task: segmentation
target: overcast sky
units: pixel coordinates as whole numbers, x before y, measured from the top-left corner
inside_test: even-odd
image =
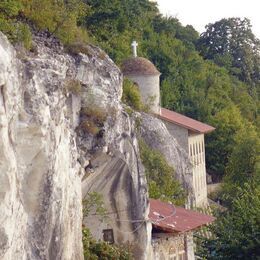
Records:
[[[206,24],[215,22],[222,18],[237,17],[248,17],[251,21],[253,33],[260,39],[260,0],[219,0],[215,1],[211,0],[157,0],[160,9],[163,14],[170,15],[179,19],[180,22],[184,25],[191,24],[199,33],[203,32]]]

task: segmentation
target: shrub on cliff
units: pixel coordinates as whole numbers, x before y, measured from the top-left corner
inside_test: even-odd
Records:
[[[84,259],[89,260],[97,260],[101,259],[112,260],[129,260],[133,259],[131,255],[127,249],[121,246],[112,245],[106,242],[102,241],[98,241],[94,240],[90,233],[90,231],[85,227],[83,227],[82,235],[84,252]]]
[[[160,199],[164,201],[170,201],[177,205],[183,205],[185,202],[185,193],[179,182],[174,175],[174,170],[167,162],[163,155],[158,151],[152,149],[146,145],[144,141],[140,140],[139,143],[141,158],[143,165],[144,165],[148,183],[149,191],[149,198]]]
[[[16,18],[22,10],[23,5],[22,5],[20,1],[16,0],[11,0],[7,1],[1,1],[0,4],[0,31],[4,33],[9,39],[12,42],[18,42],[24,45],[25,48],[30,49],[31,45],[31,34],[30,29],[28,25],[21,22]]]
[[[83,14],[84,16],[87,11],[87,5],[81,0],[54,1],[50,0],[5,0],[0,2],[0,31],[7,35],[7,36],[12,43],[22,43],[29,50],[31,46],[31,35],[30,26],[37,30],[48,30],[52,36],[54,35],[61,40],[61,42],[67,45],[77,42],[82,43],[86,43],[88,40],[87,30],[81,28]]]
[[[84,259],[89,260],[97,260],[101,259],[112,260],[129,260],[133,259],[131,254],[129,248],[124,247],[111,244],[107,242],[101,241],[96,241],[92,236],[88,228],[83,225],[82,232],[82,238],[84,254]],[[103,199],[102,195],[96,192],[88,192],[83,201],[83,218],[87,217],[93,213],[93,217],[98,218],[101,220],[108,218],[107,211],[104,205]]]
[[[128,79],[125,78],[123,82],[123,93],[122,100],[123,102],[131,107],[136,110],[139,111],[142,109],[143,105],[141,99],[140,90],[139,92],[138,86]]]

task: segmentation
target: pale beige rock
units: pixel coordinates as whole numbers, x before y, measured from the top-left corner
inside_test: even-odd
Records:
[[[151,223],[147,222],[148,212],[148,195],[146,179],[140,158],[136,130],[135,120],[130,118],[124,111],[120,100],[122,95],[122,74],[109,57],[96,47],[89,45],[89,56],[81,54],[73,57],[64,53],[63,48],[52,38],[47,38],[44,34],[33,37],[38,53],[27,53],[25,58],[18,59],[15,51],[4,35],[0,33],[0,259],[7,260],[46,260],[83,260],[81,237],[82,217],[82,196],[90,190],[102,193],[105,198],[104,204],[116,211],[115,225],[117,240],[123,243],[130,241],[134,247],[134,252],[137,259],[149,259],[151,250]],[[141,129],[143,137],[155,148],[159,149],[174,166],[178,176],[188,188],[190,180],[190,167],[187,161],[186,154],[171,137],[163,123],[151,116],[143,115]],[[81,109],[93,108],[106,115],[97,135],[86,133],[79,126]],[[82,87],[80,95],[67,93],[66,84],[71,80],[79,81]],[[96,238],[100,238],[103,225],[95,229],[94,217],[85,223],[91,227]],[[135,220],[142,221],[142,226],[138,224]],[[115,210],[125,208],[125,212]]]
[[[73,61],[68,56],[55,52],[38,42],[39,56],[28,56],[26,62],[17,60],[15,51],[4,35],[0,34],[0,149],[0,259],[6,260],[21,259],[83,259],[81,239],[81,226],[82,222],[81,203],[81,179],[78,174],[80,166],[76,162],[78,154],[75,139],[75,134],[66,113],[66,99],[62,92],[62,85],[69,67],[68,63]]]

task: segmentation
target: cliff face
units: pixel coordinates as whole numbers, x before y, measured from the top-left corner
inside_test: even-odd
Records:
[[[79,173],[80,167],[76,160],[78,156],[74,130],[68,112],[67,99],[63,93],[63,85],[69,70],[73,70],[73,60],[67,56],[51,49],[45,46],[49,42],[43,42],[36,38],[38,54],[27,54],[26,58],[21,52],[21,60],[17,59],[15,50],[1,33],[0,38],[0,164],[0,259],[82,259],[81,230],[81,179]]]
[[[109,220],[99,225],[94,215],[84,220],[97,239],[101,238],[102,230],[113,226],[116,240],[122,243],[130,242],[137,259],[147,259],[151,239],[150,225],[147,221],[148,211],[148,194],[144,169],[140,160],[135,123],[124,111],[120,102],[122,91],[122,76],[120,71],[103,51],[93,46],[88,47],[87,55],[80,54],[75,56],[66,55],[62,46],[54,39],[42,34],[34,37],[34,48],[32,53],[14,49],[4,35],[0,33],[0,259],[6,260],[19,259],[83,259],[81,239],[82,213],[82,197],[93,191],[103,194],[105,205],[110,213]],[[162,122],[147,115],[143,115],[141,131],[143,138],[155,148],[160,149],[176,168],[178,176],[184,176],[188,166],[187,161],[181,159],[185,154],[174,140],[166,145],[169,134]]]

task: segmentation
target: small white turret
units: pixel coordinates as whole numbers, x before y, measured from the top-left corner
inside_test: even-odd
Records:
[[[157,69],[152,62],[145,58],[137,57],[137,49],[138,43],[134,40],[132,44],[131,44],[133,52],[133,57],[124,61],[123,64],[122,69],[124,76],[128,78],[139,86],[140,91],[143,103],[148,105],[153,113],[160,114],[160,73]]]

